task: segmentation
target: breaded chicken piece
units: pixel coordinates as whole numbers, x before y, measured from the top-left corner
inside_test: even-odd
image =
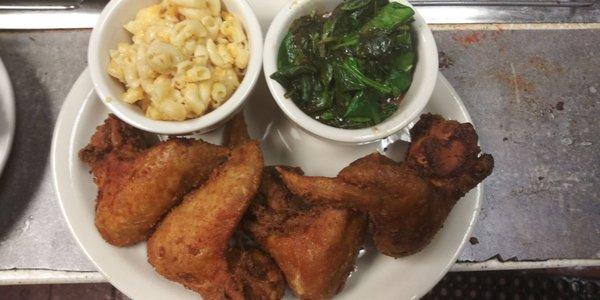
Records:
[[[435,186],[446,192],[449,196],[457,199],[461,197],[492,173],[494,163],[493,157],[489,154],[480,154],[481,150],[478,144],[478,136],[471,123],[461,123],[451,120],[446,120],[439,115],[423,114],[419,121],[411,130],[412,142],[407,152],[405,163],[425,177]]]
[[[395,257],[413,254],[424,248],[431,240],[442,225],[457,199],[450,199],[445,197],[433,186],[426,180],[419,176],[419,173],[403,164],[397,164],[390,159],[379,154],[371,154],[354,162],[339,173],[337,177],[345,182],[366,190],[372,190],[379,198],[375,206],[365,207],[369,212],[374,243],[379,251],[384,254]]]
[[[95,184],[104,186],[107,185],[106,181],[116,180],[114,179],[124,172],[120,171],[129,169],[129,164],[146,149],[155,144],[158,140],[150,134],[133,127],[123,122],[111,113],[101,126],[98,126],[88,145],[79,151],[79,157],[82,161],[88,164],[94,176]]]
[[[470,124],[461,124],[455,121],[447,121],[438,116],[424,115],[413,130],[413,143],[409,149],[407,161],[399,164],[379,154],[372,154],[357,160],[341,171],[336,178],[316,177],[307,177],[289,170],[278,168],[284,182],[292,193],[305,198],[314,204],[357,209],[368,213],[374,241],[378,250],[384,254],[395,257],[400,257],[418,252],[428,244],[442,225],[454,205],[458,200],[490,174],[493,168],[493,157],[487,154],[479,155],[480,150],[477,144],[477,135]]]
[[[280,272],[265,254],[253,251],[248,254],[244,248],[230,248],[230,240],[247,208],[259,188],[263,167],[263,157],[257,142],[251,141],[234,148],[227,162],[216,169],[205,184],[185,197],[182,204],[173,209],[160,224],[149,240],[147,246],[148,259],[158,273],[201,294],[204,299],[243,299],[253,297],[265,299],[279,299],[283,294],[285,283]],[[249,257],[246,263],[240,263],[240,258]]]
[[[372,173],[368,171],[378,169],[374,167],[367,171],[359,170],[359,176],[367,175],[368,180],[358,185],[347,182],[340,178],[312,177],[306,177],[296,173],[280,169],[281,177],[292,193],[305,197],[313,203],[327,206],[357,209],[368,213],[374,242],[380,252],[389,256],[398,257],[414,253],[423,248],[439,228],[441,224],[440,217],[448,208],[436,193],[431,185],[414,175],[415,172],[409,169],[401,169],[396,166],[388,168],[380,166],[381,172]],[[380,154],[373,154],[360,160],[370,160]],[[353,168],[345,172],[356,172]]]
[[[285,283],[281,271],[269,254],[256,247],[256,243],[247,235],[239,229],[234,232],[234,238],[237,243],[234,249],[228,253],[235,253],[242,258],[235,261],[246,262],[246,267],[237,267],[233,268],[239,273],[239,278],[246,281],[251,278],[251,282],[245,282],[246,292],[246,298],[253,299],[280,299],[285,288]],[[239,146],[251,140],[247,128],[244,116],[243,109],[229,120],[225,127],[224,136],[224,145],[231,148]],[[250,266],[260,266],[260,269],[269,270],[269,272],[261,272],[271,276],[250,276]],[[232,264],[231,254],[227,260]],[[248,289],[248,287],[260,287],[258,288]],[[245,259],[243,258],[254,258],[254,260]],[[260,260],[260,264],[253,261]],[[263,292],[271,293],[268,295]]]
[[[224,134],[225,138],[224,145],[230,147],[234,147],[242,144],[251,140],[247,130],[247,126],[245,120],[243,110],[238,113],[231,119],[230,119],[226,125]]]
[[[282,299],[286,286],[285,280],[281,271],[271,257],[260,249],[253,247],[236,245],[229,250],[227,254],[227,260],[230,270],[233,270],[233,277],[241,283],[243,287],[245,299],[270,300]]]
[[[259,195],[255,198],[243,225],[250,234],[274,259],[283,272],[294,294],[301,299],[330,299],[342,289],[344,284],[355,265],[359,250],[363,243],[366,227],[366,215],[351,210],[319,207],[306,204],[304,200],[291,194],[283,184],[274,167],[265,167]]]
[[[179,202],[182,196],[207,179],[211,171],[225,160],[229,152],[227,148],[213,145],[200,141],[181,139],[172,139],[148,148],[144,142],[145,134],[130,127],[111,115],[103,126],[99,127],[90,144],[80,152],[80,157],[90,165],[98,190],[95,223],[99,232],[108,243],[117,246],[128,246],[147,239],[156,224],[172,206]]]

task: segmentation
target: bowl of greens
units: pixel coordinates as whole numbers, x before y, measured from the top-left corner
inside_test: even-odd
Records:
[[[424,20],[408,2],[393,0],[296,0],[289,3],[279,12],[271,24],[265,40],[263,66],[269,88],[280,108],[294,123],[312,134],[332,141],[355,144],[374,142],[398,132],[420,114],[431,96],[437,76],[438,61],[436,45],[431,32]]]

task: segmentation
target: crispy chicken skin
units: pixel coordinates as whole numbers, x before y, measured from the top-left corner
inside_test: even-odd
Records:
[[[89,165],[94,176],[95,183],[102,186],[107,185],[106,181],[114,180],[116,176],[111,175],[122,174],[121,169],[125,170],[130,168],[130,164],[137,156],[156,142],[149,134],[124,123],[111,113],[101,126],[98,126],[88,145],[79,151],[79,158]]]
[[[366,218],[364,214],[345,209],[328,208],[309,205],[302,199],[291,194],[283,184],[274,167],[265,167],[260,190],[251,207],[244,223],[245,229],[274,259],[283,272],[291,289],[301,299],[329,299],[341,290],[349,274],[353,270],[359,250],[363,243],[366,227]]]
[[[430,185],[414,174],[413,170],[395,166],[376,165],[380,159],[379,154],[372,154],[354,163],[371,164],[370,168],[366,171],[351,167],[347,167],[344,171],[346,177],[356,176],[355,182],[360,182],[360,185],[347,182],[340,178],[306,177],[291,171],[279,169],[283,180],[293,194],[308,198],[312,203],[334,207],[346,207],[364,211],[369,213],[370,227],[374,242],[377,248],[381,253],[395,257],[399,257],[417,252],[426,245],[438,229],[443,221],[444,212],[449,210],[435,193]],[[367,178],[363,183],[362,178]]]
[[[460,123],[456,121],[446,120],[439,115],[423,114],[419,121],[411,130],[412,142],[407,153],[405,163],[425,177],[435,186],[448,193],[450,197],[458,199],[491,174],[494,163],[493,157],[489,154],[480,154],[481,148],[477,145],[478,136],[471,123]]]
[[[253,247],[243,246],[236,246],[229,250],[227,254],[227,259],[231,269],[234,273],[234,277],[242,282],[245,299],[267,299],[271,300],[282,299],[286,286],[285,280],[281,271],[271,257],[261,250]]]
[[[230,119],[226,125],[224,134],[225,138],[224,145],[230,147],[234,147],[242,144],[251,140],[247,130],[247,126],[245,120],[243,110],[238,113],[231,119]]]
[[[118,246],[128,246],[147,239],[156,224],[172,206],[178,203],[182,196],[200,183],[206,180],[212,170],[226,159],[229,152],[228,148],[212,145],[204,142],[184,139],[173,139],[147,148],[145,133],[132,128],[111,115],[103,125],[98,128],[89,145],[80,151],[80,158],[89,164],[98,189],[95,224],[102,237],[110,244]]]
[[[398,164],[386,157],[379,154],[371,154],[354,162],[339,173],[338,178],[364,190],[372,190],[379,198],[375,204],[368,207],[374,243],[381,253],[395,257],[407,255],[418,252],[427,245],[440,228],[454,203],[443,197],[428,181],[421,178],[416,171],[402,164]]]
[[[457,200],[491,173],[493,166],[493,158],[487,154],[479,155],[480,150],[477,144],[477,136],[472,126],[452,121],[445,121],[442,117],[425,114],[412,131],[414,141],[410,148],[405,163],[397,163],[379,154],[372,154],[357,160],[341,171],[336,178],[316,177],[307,177],[289,170],[278,168],[284,182],[291,192],[306,199],[315,204],[336,207],[348,207],[369,213],[370,227],[377,249],[384,254],[395,257],[400,257],[418,252],[427,245],[441,226]]]
[[[234,234],[234,239],[237,243],[236,247],[229,252],[228,259],[232,264],[231,257],[241,257],[233,260],[241,263],[245,263],[246,267],[235,267],[241,279],[245,281],[251,280],[251,282],[244,282],[246,297],[250,299],[280,299],[285,288],[285,282],[283,275],[273,259],[265,252],[261,249],[257,248],[255,242],[241,230],[238,228]],[[241,145],[251,140],[248,133],[243,110],[229,120],[225,127],[224,138],[224,145],[231,148]],[[261,272],[269,276],[255,276],[256,272],[248,272],[251,270],[267,270],[270,272]],[[260,268],[254,268],[249,266],[260,266]],[[252,286],[260,288],[247,289]]]
[[[259,188],[263,167],[263,157],[257,142],[251,141],[234,148],[227,162],[215,169],[206,183],[186,196],[181,204],[175,208],[165,217],[149,240],[147,246],[148,260],[158,273],[199,293],[206,299],[277,299],[282,297],[286,285],[279,270],[267,255],[259,251],[229,246],[229,242],[247,208]]]

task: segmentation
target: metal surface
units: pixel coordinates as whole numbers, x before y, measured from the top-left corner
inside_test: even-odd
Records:
[[[596,145],[600,144],[600,124],[596,119],[600,112],[600,43],[600,29],[557,31],[462,31],[458,30],[433,32],[441,54],[442,71],[461,96],[473,118],[480,135],[482,148],[496,157],[496,168],[492,176],[486,180],[486,199],[473,235],[478,239],[467,245],[459,258],[465,261],[484,261],[497,255],[504,259],[515,257],[520,260],[575,259],[600,259],[600,186],[598,168],[600,161]],[[0,182],[0,270],[21,269],[40,269],[70,271],[94,271],[93,267],[74,242],[61,215],[52,187],[49,165],[49,150],[53,126],[64,97],[85,66],[89,30],[71,31],[0,31],[0,54],[12,78],[17,102],[17,128],[13,151]]]
[[[75,28],[92,28],[95,24],[98,16],[107,1],[105,0],[85,0],[83,1],[51,1],[48,3],[37,1],[33,3],[26,3],[22,5],[18,5],[21,1],[10,1],[9,5],[4,4],[0,9],[0,29],[52,29]]]
[[[79,249],[71,235],[62,216],[52,187],[49,154],[53,127],[62,103],[72,84],[86,66],[86,52],[90,31],[72,31],[0,32],[0,55],[12,79],[17,109],[17,123],[12,151],[4,171],[0,178],[0,269],[26,268],[30,269],[81,270],[96,270]]]
[[[459,6],[455,5],[451,6],[418,6],[417,9],[429,24],[481,23],[595,23],[600,22],[600,1],[596,1],[592,6],[580,7],[571,7],[525,6]]]
[[[102,274],[96,271],[81,272],[75,271],[40,270],[36,269],[18,269],[16,270],[0,270],[0,285],[42,284],[54,284],[77,283],[92,283],[107,282],[107,281]]]
[[[529,269],[572,268],[595,267],[600,267],[600,259],[555,259],[536,261],[501,261],[495,258],[481,262],[458,262],[451,267],[450,271],[453,272],[481,271],[504,270],[517,270],[515,269],[524,270]]]
[[[563,1],[509,0],[487,1],[472,1],[418,0],[412,1],[429,24],[482,23],[600,23],[600,1],[596,0]],[[89,28],[93,27],[101,10],[107,2],[106,0],[85,0],[76,5],[71,3],[78,1],[52,1],[50,5],[45,5],[47,10],[32,10],[33,4],[23,5],[27,9],[17,10],[13,9],[7,10],[0,9],[0,29],[49,29],[72,28]],[[22,1],[12,0],[8,6],[14,7]],[[35,1],[39,6],[40,1]],[[64,7],[73,9],[65,10]]]
[[[16,269],[14,270],[0,270],[0,285],[43,284],[85,283],[91,283],[108,282],[101,273],[94,271],[68,271],[54,270],[32,269]],[[487,271],[510,270],[549,269],[577,268],[594,267],[600,267],[600,259],[590,260],[553,260],[541,261],[519,262],[517,261],[503,262],[494,259],[482,262],[458,262],[451,267],[450,272],[470,272]]]
[[[460,254],[460,260],[483,261],[497,254],[503,259],[534,260],[550,258],[600,258],[600,153],[597,148],[600,143],[600,124],[597,120],[600,110],[600,30],[538,31],[498,31],[447,31],[435,33],[444,75],[448,78],[464,101],[477,127],[482,148],[494,155],[496,165],[492,176],[486,180],[485,198],[477,225],[473,233],[474,238]]]
[[[435,0],[415,0],[409,2],[416,6],[527,6],[525,7],[532,6],[559,7],[586,7],[594,5],[594,0],[582,1],[516,1],[512,0],[496,1],[457,1]]]
[[[45,5],[36,5],[32,6],[26,5],[0,5],[0,10],[54,10],[66,10],[75,9],[78,7],[75,5],[59,5],[55,6]]]
[[[0,10],[57,10],[74,9],[78,7],[82,0],[73,0],[69,1],[65,0],[47,0],[43,1],[33,0],[4,0],[0,2]]]

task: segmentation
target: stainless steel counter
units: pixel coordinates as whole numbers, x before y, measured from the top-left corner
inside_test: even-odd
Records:
[[[499,30],[463,30],[459,27],[434,32],[441,56],[441,70],[461,96],[473,118],[481,139],[482,148],[496,157],[496,170],[485,182],[486,196],[472,241],[459,256],[461,261],[482,261],[499,256],[503,259],[515,258],[520,261],[558,259],[593,259],[592,263],[600,264],[600,153],[597,148],[600,142],[600,62],[600,29],[568,30]],[[53,126],[63,101],[71,86],[86,65],[86,51],[90,30],[66,30],[62,31],[0,31],[0,54],[12,78],[17,102],[17,128],[12,154],[0,180],[0,270],[19,269],[38,269],[68,271],[95,271],[93,267],[75,243],[60,212],[52,186],[49,162],[49,152]]]
[[[428,24],[506,23],[589,23],[600,22],[600,1],[595,0],[450,0],[410,0],[412,4],[418,7],[420,13]],[[4,0],[0,5],[0,29],[36,29],[59,28],[89,28],[93,27],[100,12],[108,0],[48,0],[44,1],[32,0]],[[265,13],[272,14],[273,6],[278,7],[285,1],[277,0],[248,0],[250,4],[255,7],[258,15]]]
[[[443,72],[458,91],[473,118],[479,134],[482,148],[494,154],[496,167],[491,177],[485,183],[485,200],[474,235],[480,244],[468,245],[460,256],[461,260],[481,261],[497,254],[504,259],[535,260],[554,258],[600,258],[600,150],[600,124],[597,117],[600,113],[600,30],[572,30],[510,31],[494,30],[490,31],[448,31],[435,33],[444,66]]]

